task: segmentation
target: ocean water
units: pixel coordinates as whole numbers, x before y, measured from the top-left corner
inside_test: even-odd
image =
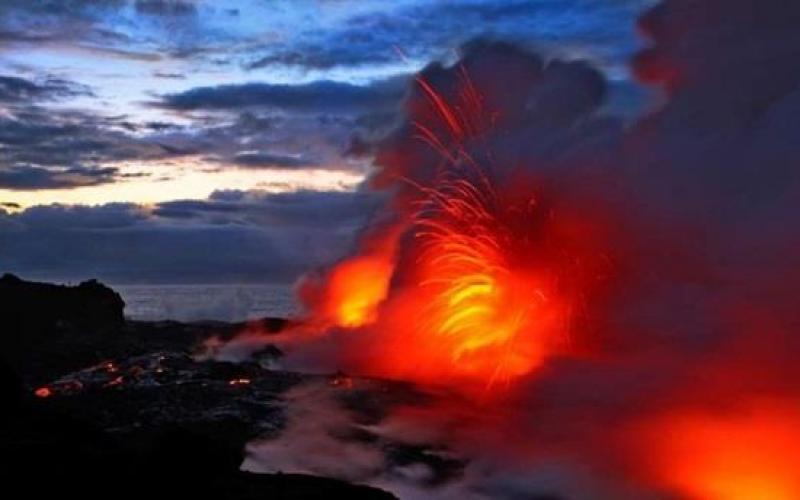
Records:
[[[299,306],[294,297],[291,285],[285,284],[213,284],[209,285],[112,285],[112,288],[119,292],[126,304],[125,316],[132,319],[151,321],[168,319],[186,322],[206,320],[231,321],[240,321],[268,316],[286,317],[299,311]]]

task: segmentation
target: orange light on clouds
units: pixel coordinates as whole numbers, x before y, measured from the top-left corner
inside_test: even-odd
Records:
[[[660,482],[693,500],[800,500],[800,406],[766,404],[762,406],[755,405],[746,412],[731,414],[679,414],[662,419],[652,428],[646,443],[658,443],[647,453],[656,457],[655,474]]]

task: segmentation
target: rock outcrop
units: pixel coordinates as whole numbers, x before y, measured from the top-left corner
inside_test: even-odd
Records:
[[[37,382],[68,369],[74,369],[91,361],[96,352],[121,330],[125,324],[123,299],[116,292],[94,280],[84,282],[76,286],[67,286],[23,281],[14,275],[6,274],[0,278],[0,343],[3,347],[2,355],[26,381]]]
[[[9,328],[19,332],[24,331],[36,333],[43,333],[61,328],[70,327],[87,331],[105,331],[121,327],[124,322],[124,302],[119,294],[95,280],[86,281],[76,286],[57,285],[24,281],[12,274],[5,274],[0,279],[0,316],[5,332]]]

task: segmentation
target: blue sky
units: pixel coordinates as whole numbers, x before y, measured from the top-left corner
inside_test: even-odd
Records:
[[[650,0],[547,0],[379,1],[345,0],[289,1],[242,0],[225,2],[177,0],[7,0],[0,4],[0,201],[7,212],[0,228],[30,228],[23,210],[53,211],[75,223],[90,211],[137,214],[136,224],[190,231],[236,223],[239,229],[248,225],[220,217],[170,217],[161,205],[190,200],[213,205],[221,193],[239,193],[250,205],[270,205],[271,196],[302,197],[310,193],[356,193],[371,168],[371,159],[349,153],[355,137],[377,137],[397,122],[407,77],[433,61],[454,61],[460,45],[479,37],[510,41],[554,58],[589,60],[606,74],[611,83],[609,113],[635,116],[651,98],[630,79],[627,61],[643,45],[634,28],[637,16],[654,2]],[[66,266],[44,256],[38,262],[18,256],[6,256],[9,268],[57,273]],[[331,223],[333,233],[352,231],[354,213],[346,210],[348,216]],[[272,230],[261,220],[247,227],[259,233]]]

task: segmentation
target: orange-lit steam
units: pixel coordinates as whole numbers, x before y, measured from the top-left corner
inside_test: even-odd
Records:
[[[685,412],[659,418],[641,441],[649,446],[646,454],[654,458],[654,479],[687,498],[694,500],[793,500],[800,498],[800,414],[800,407],[762,403],[742,412],[713,414]]]
[[[470,147],[491,131],[492,121],[483,109],[483,98],[463,70],[456,102],[450,104],[425,79],[417,79],[418,98],[409,105],[428,122],[414,121],[415,137],[434,150],[440,161],[432,175],[399,176],[394,180],[399,193],[392,204],[396,214],[391,231],[377,231],[364,238],[362,251],[338,264],[326,274],[310,302],[312,323],[359,330],[359,353],[349,353],[350,368],[377,375],[440,383],[463,378],[482,381],[475,386],[485,387],[529,373],[564,345],[579,278],[567,275],[568,262],[582,261],[568,246],[558,247],[566,228],[552,212],[552,207],[539,202],[536,183],[522,175],[496,180],[490,153],[473,154]]]
[[[553,486],[553,493],[568,498],[719,500],[800,500],[800,407],[797,403],[798,303],[796,291],[797,237],[783,227],[798,211],[797,180],[790,176],[792,152],[784,126],[800,101],[792,99],[790,109],[772,102],[796,87],[798,71],[782,90],[767,88],[750,103],[746,96],[768,82],[760,71],[723,92],[715,75],[684,51],[682,20],[714,32],[710,21],[733,14],[731,27],[751,17],[751,1],[708,3],[667,0],[652,19],[656,46],[636,63],[639,77],[658,80],[668,89],[665,104],[631,127],[604,120],[603,79],[585,66],[531,57],[505,45],[477,44],[454,66],[431,65],[414,81],[406,102],[406,120],[377,146],[372,187],[386,191],[390,200],[350,256],[317,279],[304,326],[315,335],[286,359],[303,367],[419,382],[430,395],[419,412],[394,412],[400,430],[440,428],[428,442],[451,444],[455,454],[522,469],[524,476],[540,467],[546,480],[558,475],[571,484]],[[734,68],[742,53],[752,54],[750,42],[734,51],[709,52],[708,60]],[[693,43],[708,40],[693,28],[685,31]],[[752,184],[755,172],[764,172],[764,185]],[[532,479],[529,496],[541,485]],[[723,9],[741,3],[747,9]]]
[[[347,328],[354,328],[363,326],[374,322],[377,317],[377,307],[386,297],[393,268],[392,261],[380,256],[359,256],[347,260],[338,265],[331,273],[328,279],[327,295],[324,306],[324,316],[336,325]]]
[[[513,238],[525,239],[526,234],[517,234],[497,212],[503,206],[488,178],[480,176],[477,185],[461,177],[443,178],[436,189],[425,189],[426,196],[415,216],[414,236],[421,252],[417,260],[419,279],[419,293],[427,299],[417,328],[430,335],[430,341],[439,344],[449,355],[449,359],[440,361],[451,364],[453,373],[482,376],[490,383],[527,373],[539,364],[558,338],[558,330],[553,328],[553,319],[558,307],[557,300],[544,288],[545,284],[516,259],[513,252],[517,246]],[[531,198],[524,207],[512,207],[523,221],[532,224],[535,219],[536,204]]]

